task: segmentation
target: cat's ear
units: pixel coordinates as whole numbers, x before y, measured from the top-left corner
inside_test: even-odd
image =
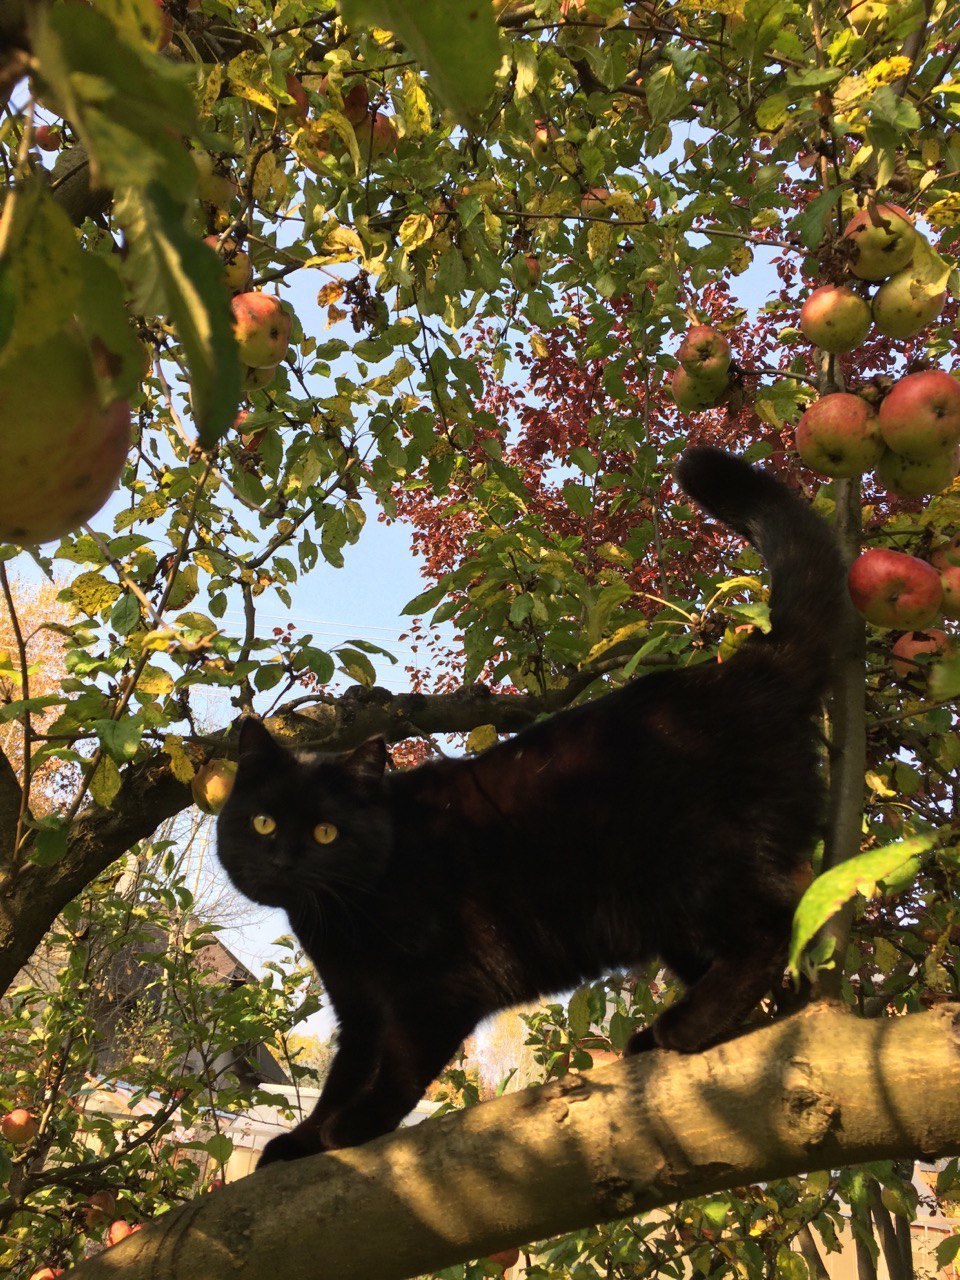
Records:
[[[255,716],[247,716],[242,720],[239,731],[238,748],[238,758],[276,756],[282,754],[283,749],[266,728],[262,720]]]
[[[349,774],[357,781],[367,783],[378,783],[382,778],[389,758],[386,740],[381,734],[368,739],[359,746],[341,758],[341,762]]]

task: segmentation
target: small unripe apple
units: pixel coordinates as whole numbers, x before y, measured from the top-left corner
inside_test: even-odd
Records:
[[[914,268],[908,267],[881,284],[872,301],[872,314],[877,330],[885,336],[898,339],[905,339],[916,335],[937,318],[946,303],[947,295],[945,291],[931,292],[925,281],[917,278]]]
[[[0,1134],[14,1146],[25,1146],[33,1142],[37,1135],[39,1128],[38,1118],[26,1108],[15,1108],[6,1114],[0,1121]]]
[[[677,353],[677,357],[681,365],[690,377],[704,384],[718,385],[725,384],[731,359],[731,349],[728,339],[714,327],[707,325],[694,325],[687,331]]]
[[[538,119],[535,123],[533,139],[531,143],[531,153],[534,159],[542,163],[553,157],[555,145],[560,136],[559,129],[551,122]]]
[[[913,460],[924,461],[948,452],[960,441],[960,382],[941,370],[931,369],[906,375],[897,382],[881,404],[878,415],[881,433],[888,448]]]
[[[859,396],[837,391],[820,398],[805,411],[798,424],[795,440],[798,453],[804,463],[821,474],[832,477],[851,477],[869,470],[877,464],[884,450],[879,431],[877,415],[869,404]]]
[[[942,603],[942,588],[939,575],[929,564],[912,556],[885,548],[874,548],[864,552],[853,562],[848,575],[848,586],[851,598],[858,611],[875,626],[908,630],[925,629],[936,617]]]
[[[249,254],[239,248],[236,241],[229,237],[220,247],[220,239],[216,234],[204,237],[204,242],[220,254],[223,262],[224,279],[231,293],[242,293],[249,289],[253,274],[253,266]]]
[[[893,659],[892,667],[895,674],[902,678],[917,674],[922,668],[922,664],[915,661],[919,655],[939,656],[947,652],[950,643],[945,633],[938,629],[908,631],[896,641],[892,647]]]
[[[886,448],[876,467],[876,477],[888,491],[905,498],[916,498],[939,493],[948,487],[960,469],[960,453],[956,450],[940,454],[924,460],[914,460]]]
[[[933,549],[928,557],[931,564],[941,572],[949,566],[960,566],[960,533],[953,536],[950,540],[940,544]]]
[[[194,802],[203,812],[214,815],[221,810],[232,790],[237,770],[237,762],[224,759],[206,761],[194,775],[190,784]]]
[[[516,286],[521,289],[536,285],[540,279],[541,269],[540,261],[535,255],[516,255],[511,264],[511,275]]]
[[[277,366],[287,352],[292,327],[292,318],[275,295],[254,291],[233,296],[231,302],[234,318],[234,331],[243,365],[259,368]]]
[[[242,374],[242,389],[245,394],[249,394],[255,391],[264,389],[272,384],[276,376],[279,364],[261,367],[244,367]]]
[[[812,291],[805,301],[800,314],[799,327],[808,341],[830,353],[836,354],[851,351],[861,344],[869,331],[871,320],[870,307],[866,301],[847,286],[825,285]]]
[[[670,390],[677,407],[686,412],[694,412],[718,406],[723,401],[728,389],[726,381],[718,385],[716,382],[705,383],[691,376],[681,365],[672,371]]]
[[[194,150],[191,154],[197,173],[197,192],[200,199],[220,209],[224,209],[239,195],[240,189],[236,180],[222,169],[218,168],[213,156],[208,153]]]
[[[844,239],[856,245],[857,251],[850,266],[853,274],[864,280],[881,280],[893,275],[907,266],[912,259],[918,235],[905,211],[900,206],[889,204],[876,204],[872,210],[868,207],[860,210],[848,223],[843,234]]]

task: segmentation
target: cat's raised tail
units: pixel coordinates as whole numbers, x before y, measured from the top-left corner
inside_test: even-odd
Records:
[[[826,690],[840,638],[851,616],[845,569],[832,529],[803,500],[772,473],[755,468],[741,459],[713,447],[697,446],[687,449],[677,463],[676,476],[684,491],[709,513],[750,541],[764,558],[771,576],[771,631],[761,642],[775,649],[788,674],[805,693],[819,697]]]

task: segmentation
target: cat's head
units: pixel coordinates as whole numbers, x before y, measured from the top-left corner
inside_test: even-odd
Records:
[[[390,851],[391,828],[382,786],[388,751],[382,737],[372,738],[351,751],[339,754],[289,750],[276,740],[259,720],[251,716],[241,725],[237,773],[232,791],[217,820],[217,839],[219,860],[237,889],[252,900],[265,905],[293,908],[315,893],[346,901],[376,885]]]

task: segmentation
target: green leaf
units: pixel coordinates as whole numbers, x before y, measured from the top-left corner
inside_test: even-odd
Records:
[[[131,760],[136,754],[143,732],[143,724],[138,716],[126,715],[119,720],[102,719],[93,721],[90,726],[97,734],[105,750],[116,760],[122,763]]]
[[[222,1166],[226,1163],[233,1151],[233,1140],[223,1134],[216,1134],[203,1144],[205,1149],[216,1162]]]
[[[806,891],[795,913],[788,966],[796,977],[799,972],[799,958],[804,947],[816,933],[841,907],[858,893],[870,895],[878,884],[889,878],[907,873],[910,863],[919,868],[919,858],[941,839],[942,832],[933,832],[900,841],[850,858],[817,878]]]
[[[138,626],[141,619],[139,600],[129,592],[122,596],[115,606],[111,614],[110,621],[111,627],[121,635],[126,636]]]
[[[164,309],[172,318],[185,353],[191,376],[191,403],[201,446],[210,449],[235,420],[240,394],[241,374],[230,309],[224,289],[219,261],[200,240],[186,231],[179,206],[159,184],[153,183],[142,196],[133,192],[117,202],[116,215],[124,228],[131,250],[125,266],[130,280],[138,293],[140,310],[149,311],[157,293]]]
[[[943,1272],[956,1258],[960,1252],[960,1233],[944,1240],[936,1246],[936,1260],[938,1272]]]
[[[401,615],[420,615],[431,609],[443,599],[446,589],[444,583],[438,583],[408,602],[401,611]]]
[[[472,754],[478,754],[495,745],[499,739],[495,726],[487,724],[479,726],[472,730],[466,740],[466,750]]]
[[[24,350],[42,343],[69,323],[80,297],[84,255],[79,247],[73,225],[38,180],[32,179],[6,198],[14,204],[3,213],[11,218],[4,257],[0,262],[3,320],[0,324],[1,361],[11,360]]]
[[[588,1034],[591,1023],[591,988],[588,984],[578,988],[571,997],[568,1004],[567,1015],[571,1037],[576,1040],[580,1040]]]
[[[67,826],[58,824],[54,826],[41,828],[37,834],[36,842],[30,854],[30,860],[33,864],[44,867],[55,865],[66,855],[68,845],[67,836]]]
[[[342,14],[348,25],[377,25],[395,33],[428,73],[430,85],[439,100],[454,113],[462,124],[470,126],[493,93],[495,75],[500,63],[499,38],[491,4],[486,0],[473,4],[453,4],[447,0],[347,0],[342,0]]]
[[[792,220],[787,227],[788,232],[798,236],[804,247],[810,249],[817,247],[823,238],[825,220],[830,209],[840,198],[842,192],[840,188],[832,188],[817,196],[805,206],[804,211]]]

